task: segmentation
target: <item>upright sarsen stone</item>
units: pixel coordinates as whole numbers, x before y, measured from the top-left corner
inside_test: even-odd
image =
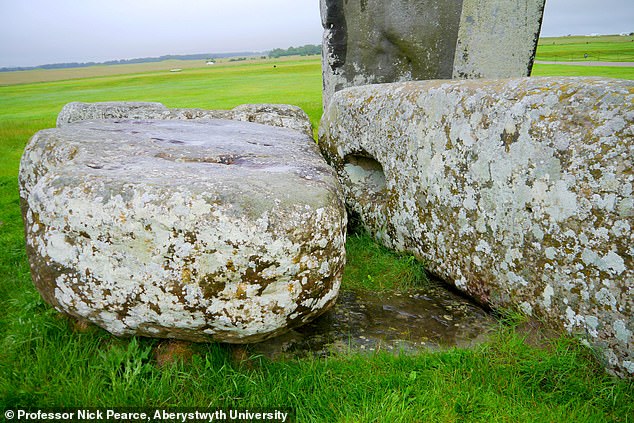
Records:
[[[540,33],[545,0],[463,0],[463,4],[452,72],[452,79],[497,78],[504,78],[530,76]]]
[[[347,88],[335,94],[321,121],[319,146],[335,168],[343,185],[347,205],[377,239],[390,248],[411,252],[428,263],[429,269],[465,292],[494,307],[516,307],[558,329],[585,336],[589,343],[603,351],[608,368],[621,375],[634,376],[634,133],[634,82],[595,78],[522,78],[501,80],[420,81]]]
[[[340,185],[310,136],[293,130],[252,123],[221,120],[190,121],[117,119],[68,123],[61,128],[39,131],[30,141],[21,160],[19,179],[27,248],[34,283],[46,301],[59,310],[94,323],[115,334],[177,338],[196,341],[213,340],[238,343],[262,341],[313,319],[335,303],[344,266],[346,217]]]
[[[322,20],[324,29],[323,54],[324,106],[326,106],[334,92],[346,87],[370,84],[417,80],[464,78],[496,78],[529,76],[540,31],[544,0],[460,0],[450,1],[428,0],[320,0]]]
[[[451,78],[462,5],[462,1],[412,0],[367,0],[361,1],[321,0],[323,26],[325,30],[323,46],[324,104],[335,91],[349,86],[417,79],[447,79]]]

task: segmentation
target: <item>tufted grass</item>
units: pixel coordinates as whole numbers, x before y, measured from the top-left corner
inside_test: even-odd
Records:
[[[370,235],[358,229],[348,233],[346,248],[348,260],[343,276],[342,284],[349,289],[382,290],[404,290],[429,283],[422,263],[416,261],[413,256],[395,253],[372,241]]]
[[[17,175],[20,154],[29,137],[39,129],[54,126],[56,114],[66,102],[119,100],[160,101],[171,107],[228,108],[246,102],[278,102],[295,104],[307,111],[315,128],[321,112],[320,64],[317,60],[291,61],[275,68],[263,63],[247,63],[224,68],[188,69],[178,74],[144,73],[0,87],[0,410],[22,407],[163,407],[262,408],[285,407],[296,409],[297,421],[316,422],[521,422],[525,421],[632,422],[634,414],[634,384],[608,376],[590,350],[568,337],[557,338],[540,347],[532,346],[516,319],[507,319],[488,343],[471,349],[456,349],[413,356],[393,356],[382,353],[272,362],[257,356],[236,358],[235,349],[219,344],[187,346],[189,354],[177,355],[172,363],[160,365],[156,355],[161,341],[143,338],[118,339],[95,327],[84,327],[60,315],[43,302],[30,281],[19,209]],[[377,246],[366,234],[351,234],[348,241],[348,263],[344,284],[346,288],[393,289],[424,283],[424,273],[418,263]]]

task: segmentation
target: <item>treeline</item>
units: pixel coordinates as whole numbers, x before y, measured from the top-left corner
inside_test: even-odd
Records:
[[[302,56],[313,55],[321,54],[321,45],[312,45],[308,44],[300,47],[290,47],[286,49],[274,49],[269,52],[269,57],[274,58],[285,56],[289,56],[298,55]]]
[[[127,59],[104,61],[106,62],[77,62],[50,64],[30,67],[6,67],[0,68],[0,72],[19,71],[39,69],[58,69],[84,67],[100,65],[109,65],[132,64],[155,62],[159,62],[167,60],[207,60],[212,57],[215,58],[223,58],[241,56],[252,56],[259,55],[262,53],[248,52],[235,52],[231,53],[200,54],[180,55],[165,55],[158,57],[151,57]]]

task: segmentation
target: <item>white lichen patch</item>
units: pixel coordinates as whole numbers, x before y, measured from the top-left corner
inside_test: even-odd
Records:
[[[27,245],[34,283],[48,302],[67,313],[98,324],[116,335],[136,335],[233,342],[256,342],[306,322],[325,311],[337,298],[344,261],[346,217],[339,183],[310,138],[295,131],[228,121],[188,122],[150,121],[96,121],[65,125],[62,129],[39,132],[27,146],[21,164],[20,181]]]
[[[325,112],[320,129],[320,148],[340,177],[349,208],[359,214],[362,222],[381,242],[390,247],[411,252],[427,262],[431,270],[468,293],[494,306],[519,307],[556,328],[588,336],[589,343],[602,349],[611,362],[611,370],[624,375],[624,363],[634,357],[632,341],[634,297],[634,200],[632,196],[634,137],[634,82],[593,78],[524,78],[507,80],[471,81],[424,81],[349,88],[336,93]],[[375,161],[385,176],[385,189],[379,195],[360,180],[352,185],[346,167],[352,154]]]

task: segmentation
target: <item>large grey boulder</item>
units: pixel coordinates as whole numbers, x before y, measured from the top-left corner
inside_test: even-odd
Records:
[[[429,263],[429,269],[465,292],[495,307],[516,307],[558,329],[584,335],[589,343],[603,350],[608,366],[620,375],[634,375],[634,167],[634,82],[593,78],[526,78],[505,80],[432,81],[386,84],[349,88],[335,94],[320,126],[320,148],[337,172],[344,188],[347,205],[380,242],[396,250],[409,251]]]
[[[545,0],[454,0],[450,1],[428,0],[320,0],[322,21],[324,29],[323,50],[324,107],[328,104],[333,93],[346,87],[370,84],[414,80],[469,78],[499,78],[529,76],[540,31]]]
[[[99,119],[169,119],[186,120],[225,119],[252,122],[291,129],[313,136],[313,132],[310,120],[306,113],[300,108],[296,106],[283,104],[246,104],[238,106],[230,110],[212,110],[192,108],[168,108],[159,102],[99,102],[93,103],[73,102],[65,105],[60,112],[57,119],[57,127],[62,127],[69,123]]]
[[[34,283],[46,301],[57,309],[96,324],[117,335],[136,335],[239,343],[260,341],[307,322],[329,308],[337,298],[345,257],[344,251],[346,219],[340,185],[311,138],[296,131],[244,122],[217,120],[195,121],[102,120],[81,122],[38,132],[27,145],[21,162],[19,180],[27,247]]]

